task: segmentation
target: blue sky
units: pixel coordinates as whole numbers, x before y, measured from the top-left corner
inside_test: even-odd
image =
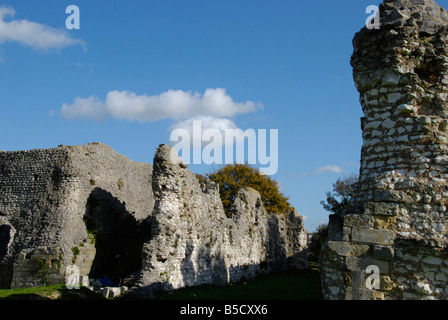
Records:
[[[168,142],[172,127],[194,116],[211,116],[217,122],[224,120],[241,129],[278,129],[278,170],[274,177],[293,206],[304,216],[307,229],[312,232],[319,224],[328,220],[328,214],[319,203],[337,178],[358,172],[362,139],[359,119],[362,115],[358,93],[354,87],[350,62],[353,35],[363,27],[368,16],[365,12],[368,5],[379,5],[380,1],[353,0],[308,2],[296,0],[221,0],[107,1],[15,0],[0,3],[0,150],[22,150],[102,142],[134,160],[152,163],[156,146]],[[76,4],[80,11],[80,29],[66,30],[66,6]],[[204,173],[217,169],[219,165],[191,165],[192,171]],[[215,110],[206,103],[207,93],[217,104]],[[165,98],[172,102],[163,104]]]

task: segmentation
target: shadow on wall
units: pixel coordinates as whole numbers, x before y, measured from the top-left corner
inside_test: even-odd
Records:
[[[218,243],[214,243],[207,240],[199,244],[195,244],[191,241],[187,242],[184,257],[181,262],[180,269],[183,283],[183,287],[189,287],[205,285],[225,285],[229,283],[235,283],[252,279],[262,274],[285,271],[288,269],[308,269],[309,266],[306,260],[306,252],[298,252],[289,256],[286,253],[282,231],[277,219],[270,219],[268,232],[262,245],[266,248],[266,259],[257,263],[242,264],[236,265],[228,265],[228,256],[221,250],[222,248]],[[168,273],[166,281],[161,281],[142,286],[135,287],[126,294],[127,298],[154,298],[159,293],[163,291],[173,291],[175,287],[171,284]],[[238,254],[237,251],[231,254]]]
[[[0,260],[7,254],[8,250],[8,245],[11,239],[10,233],[11,229],[11,226],[4,224],[6,225],[0,225]]]
[[[282,235],[280,231],[284,231],[280,227],[278,217],[274,214],[270,214],[268,221],[268,233],[266,242],[267,256],[267,261],[270,271],[275,271],[273,272],[281,271],[287,268],[286,261],[286,248],[284,236]]]
[[[185,257],[181,264],[181,269],[183,281],[186,286],[196,286],[206,284],[223,285],[227,283],[227,271],[224,257],[219,249],[212,253],[211,243],[207,242],[199,248],[197,253],[194,253],[195,248],[193,242],[188,242],[186,246]],[[192,256],[196,256],[195,260],[196,264],[193,263]]]
[[[0,288],[9,288],[12,280],[13,274],[13,265],[12,267],[13,260],[11,255],[8,256],[8,247],[11,240],[11,226],[6,224],[0,226]]]
[[[276,214],[270,214],[268,220],[268,226],[264,237],[258,240],[262,242],[258,244],[252,243],[255,248],[263,248],[266,250],[260,261],[253,263],[245,263],[234,265],[228,265],[229,260],[225,258],[236,261],[239,259],[232,259],[228,255],[240,255],[239,249],[235,251],[235,247],[226,255],[222,251],[222,245],[217,244],[207,241],[199,245],[196,249],[192,241],[188,242],[186,246],[185,257],[181,264],[181,269],[183,281],[186,286],[196,286],[205,284],[222,285],[229,283],[239,282],[253,278],[261,274],[284,271],[288,269],[307,269],[309,266],[306,260],[306,251],[297,252],[289,256],[286,251],[286,233],[284,229],[287,225],[281,224]],[[246,236],[251,234],[250,230]],[[232,235],[230,241],[234,240]]]
[[[137,221],[131,212],[127,211],[125,202],[121,202],[109,192],[100,188],[95,188],[91,193],[86,204],[86,211],[84,217],[84,221],[89,235],[94,238],[95,243],[96,253],[89,275],[90,278],[101,278],[108,277],[115,285],[121,285],[123,279],[130,274],[141,269],[141,254],[143,243],[149,240],[149,219],[141,221]]]

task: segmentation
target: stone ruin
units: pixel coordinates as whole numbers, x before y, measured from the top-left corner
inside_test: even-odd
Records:
[[[82,279],[107,277],[130,286],[132,295],[152,296],[154,292],[204,284],[223,284],[251,278],[260,273],[293,268],[307,268],[306,250],[307,235],[302,218],[295,210],[281,215],[267,213],[257,191],[248,188],[240,190],[233,205],[230,219],[225,215],[219,195],[219,186],[209,183],[201,186],[195,176],[169,146],[162,145],[157,149],[153,165],[134,162],[98,142],[84,146],[62,146],[52,149],[0,153],[0,288],[14,288],[67,282],[67,267],[77,266]],[[324,299],[448,299],[448,293],[448,42],[448,13],[432,0],[384,0],[379,9],[380,29],[364,28],[355,35],[351,64],[364,115],[361,121],[363,137],[359,183],[359,195],[342,215],[330,215],[328,234],[319,262]]]
[[[195,175],[183,162],[171,147],[162,144],[157,150],[152,164],[134,162],[101,143],[93,143],[83,146],[61,146],[57,148],[10,152],[0,152],[0,288],[14,288],[67,283],[72,266],[77,266],[80,280],[108,278],[115,284],[131,286],[129,292],[135,295],[149,297],[158,291],[205,284],[223,284],[252,278],[259,274],[293,268],[309,268],[306,256],[307,236],[302,217],[294,210],[281,215],[266,212],[258,192],[249,188],[240,190],[233,204],[231,217],[226,217],[219,194],[219,186],[211,183],[201,186]]]
[[[352,208],[341,215],[331,215],[329,223],[329,240],[323,248],[320,264],[324,299],[448,299],[448,251],[447,247],[448,193],[448,12],[431,0],[385,0],[379,9],[380,17],[380,29],[363,28],[353,39],[354,51],[351,61],[356,88],[359,92],[364,116],[361,120],[363,139],[360,174],[360,196],[352,203]]]

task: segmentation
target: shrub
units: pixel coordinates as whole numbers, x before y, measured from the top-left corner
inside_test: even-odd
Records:
[[[219,191],[222,202],[227,215],[231,215],[230,209],[235,199],[236,195],[241,188],[251,187],[259,192],[264,206],[268,212],[277,213],[285,213],[290,207],[289,199],[279,191],[278,183],[273,179],[266,175],[261,174],[258,169],[252,167],[247,164],[228,164],[222,168],[206,175],[210,180],[219,184]]]
[[[354,174],[344,178],[339,178],[333,185],[333,192],[326,192],[326,201],[320,201],[325,210],[332,212],[336,214],[341,214],[344,212],[357,206],[353,201],[358,194],[359,190],[358,176]]]
[[[321,224],[317,227],[316,231],[311,234],[311,238],[309,242],[308,243],[308,260],[313,262],[317,262],[318,261],[322,246],[326,241],[328,236],[328,225],[324,223],[325,224]]]

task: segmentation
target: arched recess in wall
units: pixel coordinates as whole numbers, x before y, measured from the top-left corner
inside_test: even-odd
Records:
[[[11,245],[13,241],[15,230],[13,226],[4,221],[0,223],[0,289],[10,288],[11,283],[13,275],[13,255],[11,251]]]
[[[141,252],[143,244],[147,239],[147,233],[146,222],[138,222],[131,213],[127,211],[125,203],[120,201],[109,192],[100,188],[95,188],[91,193],[86,204],[86,211],[84,217],[84,221],[89,235],[94,238],[95,243],[96,253],[89,275],[89,277],[94,279],[108,277],[114,285],[121,285],[124,278],[141,269]]]
[[[12,228],[11,226],[7,224],[2,224],[4,225],[0,225],[0,262],[3,258],[8,252],[9,245],[11,241],[12,236],[11,235]]]
[[[420,46],[410,55],[415,60],[415,64],[413,72],[417,75],[417,85],[425,92],[420,92],[419,102],[420,108],[419,113],[422,115],[435,115],[443,117],[447,117],[446,108],[442,105],[446,102],[440,99],[436,92],[441,92],[444,88],[443,79],[448,70],[444,58],[445,54],[439,49],[443,48],[443,45],[437,37],[422,33],[419,38]]]

